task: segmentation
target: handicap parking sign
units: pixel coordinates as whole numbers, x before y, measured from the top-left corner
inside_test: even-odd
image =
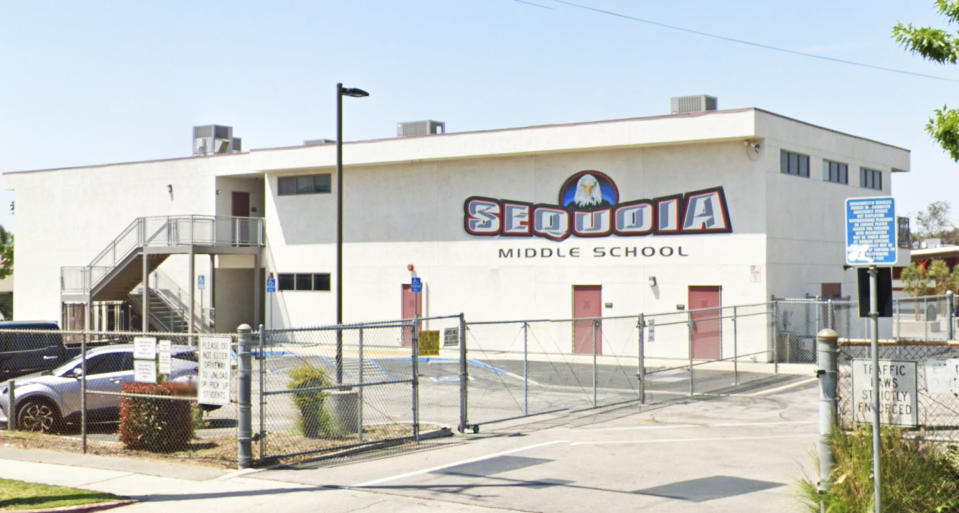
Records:
[[[411,291],[414,293],[421,293],[422,291],[422,286],[421,279],[418,277],[413,277],[411,280]]]

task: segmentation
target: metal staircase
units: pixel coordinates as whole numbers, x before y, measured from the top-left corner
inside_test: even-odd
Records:
[[[190,216],[141,217],[134,220],[87,265],[61,268],[61,300],[66,303],[125,300],[143,315],[142,294],[131,302],[131,293],[172,254],[195,254],[254,253],[264,246],[263,218],[253,217]],[[188,331],[190,304],[182,300],[183,294],[175,284],[150,290],[148,307],[151,327],[159,331]],[[202,332],[212,328],[212,316],[194,308],[193,331]]]

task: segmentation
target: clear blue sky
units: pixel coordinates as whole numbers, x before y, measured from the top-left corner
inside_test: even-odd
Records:
[[[424,119],[445,120],[449,132],[666,114],[671,96],[703,93],[718,96],[720,108],[758,107],[801,120],[912,149],[912,171],[892,179],[899,214],[914,213],[933,201],[954,199],[950,191],[959,190],[959,168],[922,131],[932,109],[947,104],[959,108],[959,66],[934,65],[902,51],[889,35],[898,20],[945,26],[930,0],[773,1],[657,0],[574,0],[606,14],[554,0],[184,1],[99,1],[5,0],[0,7],[0,172],[179,157],[191,154],[191,126],[214,123],[231,125],[247,149],[297,145],[304,140],[335,137],[335,83],[369,90],[370,98],[346,100],[344,138],[350,140],[393,137],[397,122]],[[629,17],[844,60],[945,77],[952,81],[929,79],[784,53],[643,23]],[[16,230],[7,206],[14,195],[0,192],[0,224]],[[959,224],[959,201],[952,200],[953,220]]]

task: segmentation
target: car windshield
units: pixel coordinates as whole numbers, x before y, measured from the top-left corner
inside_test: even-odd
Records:
[[[69,372],[81,362],[81,356],[77,356],[63,364],[55,368],[45,372],[43,374],[51,375],[62,376]]]

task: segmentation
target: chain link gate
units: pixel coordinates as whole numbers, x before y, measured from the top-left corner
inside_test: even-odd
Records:
[[[435,319],[420,319],[419,323],[410,320],[302,329],[261,330],[254,337],[252,352],[256,361],[252,386],[255,405],[253,418],[254,448],[258,465],[297,460],[334,458],[373,448],[385,449],[449,434],[437,421],[444,417],[429,409],[426,423],[421,423],[420,379],[418,367],[422,361],[416,351],[422,324]],[[458,395],[456,390],[449,400],[439,402],[449,404],[444,418],[453,419]]]

